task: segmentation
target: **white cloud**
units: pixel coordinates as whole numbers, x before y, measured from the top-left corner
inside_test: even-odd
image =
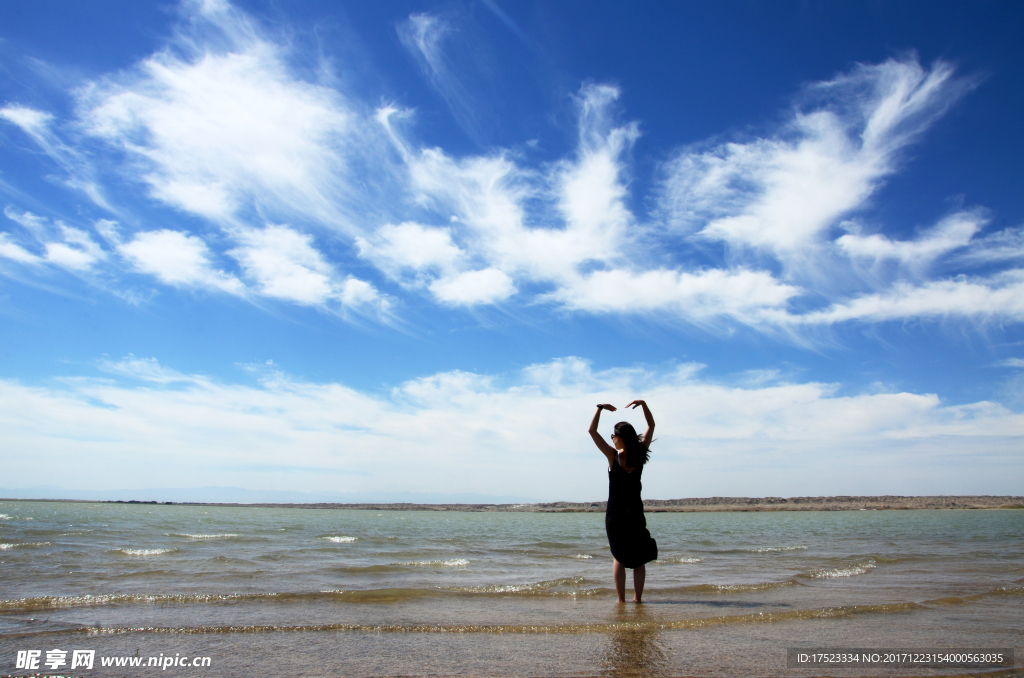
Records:
[[[911,241],[893,241],[880,234],[874,234],[866,236],[850,234],[839,237],[835,242],[839,249],[850,257],[870,260],[877,263],[889,259],[917,268],[928,265],[936,259],[956,249],[967,247],[976,233],[982,228],[987,220],[977,211],[962,211],[949,216],[940,221],[935,227],[924,233],[918,239]]]
[[[349,166],[375,144],[375,126],[361,119],[341,93],[332,88],[298,79],[289,68],[286,48],[260,37],[254,25],[242,14],[225,6],[195,5],[189,19],[203,30],[220,31],[222,40],[200,40],[195,33],[182,33],[172,46],[142,61],[136,68],[96,82],[78,92],[82,127],[89,133],[124,151],[134,171],[149,185],[152,196],[174,207],[220,222],[232,221],[256,207],[287,219],[301,217],[333,228],[352,229],[345,206],[352,201],[364,203],[366,183],[353,190]]]
[[[990,401],[948,406],[933,394],[897,393],[837,395],[837,385],[776,382],[736,385],[699,379],[699,366],[687,365],[660,375],[632,367],[595,372],[585,362],[571,358],[532,366],[515,375],[497,376],[450,371],[408,381],[387,395],[361,392],[336,383],[316,384],[265,371],[256,385],[225,384],[197,375],[184,375],[151,359],[131,358],[100,365],[107,373],[144,381],[120,383],[106,379],[68,379],[62,387],[29,386],[0,379],[0,421],[8,447],[20,453],[4,460],[7,484],[28,487],[48,469],[61,468],[82,488],[152,487],[154,477],[167,486],[222,485],[324,492],[351,491],[385,493],[459,487],[462,491],[496,495],[516,494],[540,500],[591,500],[601,498],[607,484],[604,461],[585,433],[595,402],[625,403],[637,396],[647,397],[659,426],[651,464],[644,475],[645,496],[652,498],[727,495],[1021,493],[1023,416]],[[281,458],[293,465],[344,472],[288,475],[251,471],[252,466],[280,464]],[[631,409],[603,417],[602,433],[622,418],[641,426],[642,414]]]
[[[445,102],[458,124],[470,135],[476,137],[480,123],[480,103],[459,76],[459,72],[465,72],[469,64],[461,63],[456,66],[446,53],[444,47],[445,38],[457,32],[451,24],[435,15],[421,13],[410,15],[408,19],[397,26],[397,32],[400,40],[420,66],[429,83]],[[457,39],[451,42],[458,44]]]
[[[780,315],[776,318],[782,323],[805,324],[829,324],[856,320],[873,322],[913,318],[965,317],[981,320],[1004,320],[1016,322],[1024,321],[1024,269],[1014,269],[986,279],[968,279],[963,277],[951,280],[933,281],[919,286],[900,281],[885,293],[863,295],[848,301],[834,304],[828,308],[799,315]]]
[[[362,256],[374,262],[377,267],[394,277],[400,277],[404,269],[409,269],[416,273],[424,273],[432,271],[452,271],[464,253],[452,240],[450,230],[446,228],[432,228],[413,222],[404,222],[398,225],[386,224],[368,238],[357,237],[356,243]]]
[[[788,300],[799,292],[797,288],[780,283],[768,273],[744,270],[727,271],[718,269],[689,273],[662,269],[637,273],[624,270],[597,271],[581,278],[575,284],[551,294],[568,307],[595,312],[637,312],[650,313],[665,312],[698,323],[725,316],[744,322],[758,322],[761,310],[783,308]]]
[[[22,264],[36,264],[40,262],[40,258],[25,249],[19,245],[11,241],[9,234],[5,233],[0,233],[0,256]]]
[[[520,167],[507,152],[453,159],[439,148],[413,149],[391,127],[391,112],[381,113],[381,120],[394,137],[407,162],[411,187],[419,201],[438,215],[455,216],[445,228],[429,228],[410,222],[384,226],[373,236],[357,240],[361,253],[395,278],[405,269],[415,272],[414,282],[428,287],[440,302],[459,304],[494,303],[507,299],[522,283],[535,282],[563,288],[579,283],[579,268],[593,263],[624,262],[635,249],[629,234],[633,218],[624,203],[626,191],[622,175],[622,157],[639,135],[634,124],[614,127],[609,109],[619,92],[610,86],[590,86],[582,88],[578,100],[580,115],[580,142],[578,157],[555,164],[547,175]],[[540,211],[529,215],[525,205],[534,201],[546,205]],[[466,283],[481,286],[473,292]]]
[[[981,265],[1006,262],[1016,260],[1024,260],[1024,228],[1010,228],[984,237],[972,240],[969,249],[957,255],[955,261],[967,265]]]
[[[46,239],[51,229],[49,221],[45,218],[27,211],[21,212],[14,210],[10,205],[4,208],[4,215],[9,219],[17,223],[30,232],[36,239]]]
[[[580,112],[580,145],[577,158],[557,163],[546,176],[519,166],[505,153],[456,159],[435,148],[406,153],[412,187],[437,214],[452,214],[457,218],[445,230],[384,227],[375,240],[361,241],[362,253],[392,269],[402,265],[422,271],[432,268],[441,270],[428,285],[440,301],[457,304],[462,299],[478,302],[504,301],[516,288],[517,281],[553,284],[569,296],[580,278],[579,268],[591,264],[623,263],[635,247],[629,234],[633,218],[626,207],[621,158],[639,134],[634,124],[614,128],[608,108],[619,95],[615,87],[589,86],[582,89],[578,101]],[[451,292],[473,277],[462,278],[452,272],[480,277],[485,270],[488,294],[466,296]],[[550,206],[529,219],[524,204],[538,200]],[[547,299],[562,298],[558,292]],[[417,254],[411,254],[419,243]]]
[[[215,265],[215,254],[201,237],[169,229],[138,232],[125,242],[117,222],[100,219],[93,224],[96,231],[123,259],[113,262],[86,230],[69,227],[60,222],[52,223],[40,216],[7,208],[6,216],[24,227],[43,249],[42,255],[36,255],[12,240],[8,234],[0,232],[0,257],[28,265],[51,264],[77,272],[91,271],[100,262],[114,266],[127,264],[131,270],[154,276],[162,282],[173,286],[210,289],[251,298],[262,296],[300,304],[324,307],[337,303],[346,308],[386,315],[391,303],[370,284],[349,276],[343,278],[312,244],[312,237],[286,227],[270,225],[263,229],[233,230],[237,247],[225,253],[238,261],[251,286]]]
[[[53,119],[52,114],[26,107],[15,105],[8,105],[0,110],[0,117],[16,125],[32,136],[37,137],[46,131],[47,124]]]
[[[153,275],[165,283],[174,286],[210,288],[242,296],[245,292],[244,285],[235,277],[215,268],[211,261],[211,254],[205,242],[199,237],[181,232],[165,229],[137,233],[132,240],[119,246],[119,252],[132,263],[137,271]]]
[[[83,230],[69,227],[59,224],[63,242],[51,242],[46,244],[46,259],[50,262],[62,267],[78,270],[88,270],[97,262],[106,258],[106,253],[94,242],[89,234]]]
[[[4,211],[5,216],[22,226],[43,250],[42,255],[36,255],[10,240],[10,235],[0,232],[0,255],[20,263],[33,265],[45,262],[66,269],[81,272],[90,270],[94,264],[107,258],[107,254],[92,238],[89,233],[81,229],[69,227],[59,221],[53,223],[42,217],[29,212],[18,212],[8,206]]]
[[[663,208],[671,222],[686,232],[696,229],[704,239],[721,240],[738,249],[751,248],[768,252],[790,266],[804,262],[808,250],[819,246],[840,217],[861,207],[884,178],[895,170],[899,151],[923,132],[931,122],[965,91],[968,83],[954,79],[952,67],[940,62],[927,71],[912,59],[858,66],[854,71],[814,86],[810,91],[819,97],[816,109],[794,112],[787,128],[776,137],[759,139],[746,143],[728,143],[708,151],[682,153],[668,165],[663,192]]]
[[[246,232],[241,236],[242,246],[229,252],[242,266],[248,276],[256,281],[261,292],[266,295],[309,305],[323,304],[332,294],[332,268],[311,245],[311,238],[286,227],[278,226],[269,226],[264,229]]]
[[[132,354],[120,360],[114,361],[107,359],[99,361],[98,366],[102,371],[138,380],[160,384],[167,384],[181,382],[204,383],[204,379],[185,375],[175,370],[163,366],[154,358],[137,358]]]
[[[998,363],[1002,366],[1018,368],[1024,368],[1024,359],[1020,358],[1010,358]]]
[[[68,176],[63,182],[69,187],[82,192],[95,204],[107,210],[111,209],[88,161],[78,150],[67,145],[50,127],[55,118],[51,113],[16,105],[9,105],[0,110],[0,117],[18,126],[36,142],[42,150],[64,170]]]
[[[430,289],[439,300],[445,303],[470,306],[485,303],[493,303],[505,300],[516,292],[512,279],[502,271],[494,268],[488,268],[482,270],[470,271],[439,279],[430,284]]]
[[[382,317],[386,316],[390,310],[391,304],[390,300],[380,294],[373,286],[366,282],[350,276],[341,283],[340,288],[336,291],[338,298],[345,307],[373,309]]]
[[[310,236],[284,226],[272,225],[260,230],[249,230],[239,235],[241,246],[227,253],[238,260],[247,276],[255,282],[261,294],[305,305],[322,306],[334,299],[349,305],[359,306],[370,303],[382,304],[383,300],[368,283],[351,278],[340,282],[334,269],[314,247]]]

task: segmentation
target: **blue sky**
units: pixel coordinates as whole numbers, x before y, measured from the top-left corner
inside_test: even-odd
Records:
[[[584,433],[595,403],[647,398],[659,422],[646,496],[1024,493],[1024,130],[1024,51],[1019,43],[1024,14],[1011,3],[772,3],[248,2],[182,2],[7,3],[0,8],[0,394],[3,403],[2,488],[20,496],[96,496],[136,489],[137,498],[219,498],[254,497],[353,500],[593,500],[604,494],[603,459]]]

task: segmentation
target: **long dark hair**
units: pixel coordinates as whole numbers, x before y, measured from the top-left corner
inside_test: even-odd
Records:
[[[632,467],[643,466],[649,461],[649,450],[641,441],[633,426],[628,422],[623,421],[614,425],[614,434],[622,440],[626,455],[626,465]]]

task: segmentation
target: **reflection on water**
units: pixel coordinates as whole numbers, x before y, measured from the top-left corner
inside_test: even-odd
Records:
[[[658,625],[643,605],[620,606],[615,622],[616,628],[608,634],[609,642],[605,649],[603,659],[600,663],[604,668],[604,675],[613,676],[662,676],[668,664],[666,655],[658,639]]]

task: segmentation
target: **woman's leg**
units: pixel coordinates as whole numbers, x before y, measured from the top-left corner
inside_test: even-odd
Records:
[[[613,556],[613,577],[619,602],[625,602],[626,568],[618,561]]]
[[[641,603],[645,580],[645,564],[634,568],[634,602]]]

